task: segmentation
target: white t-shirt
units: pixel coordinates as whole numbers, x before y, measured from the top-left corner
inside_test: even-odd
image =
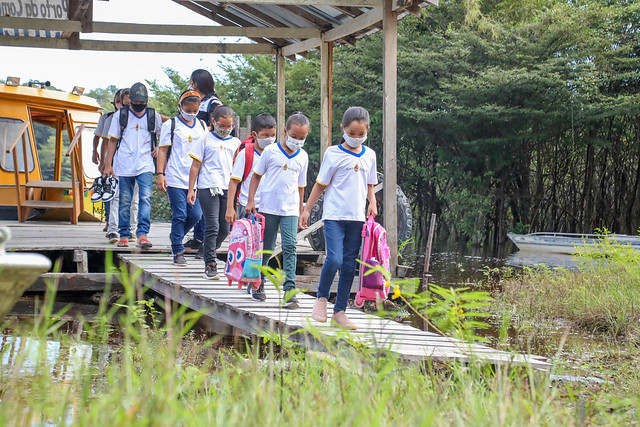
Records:
[[[168,186],[176,188],[185,189],[189,189],[189,174],[193,160],[188,154],[194,146],[203,144],[204,138],[207,132],[206,126],[200,120],[196,119],[192,126],[188,126],[181,117],[177,116],[165,122],[162,127],[159,147],[171,146],[171,152],[164,172]],[[171,125],[173,121],[175,125],[173,140],[171,142]]]
[[[109,113],[105,113],[100,116],[100,117],[93,135],[100,137],[106,137],[105,126],[105,123],[107,119],[107,114]],[[106,128],[107,132],[109,128]]]
[[[189,154],[193,158],[202,162],[198,178],[197,187],[199,189],[220,188],[227,191],[233,164],[233,156],[240,144],[239,139],[231,136],[223,139],[218,136],[213,132],[208,132],[205,137],[204,143],[197,146],[193,146]]]
[[[299,149],[296,153],[289,157],[279,143],[270,144],[265,148],[258,163],[254,167],[254,173],[262,176],[260,184],[261,191],[260,212],[283,216],[298,216],[300,207],[299,187],[306,187],[306,179],[308,164],[308,155],[303,149]]]
[[[327,186],[323,206],[323,220],[336,220],[365,221],[365,213],[368,184],[377,184],[376,154],[372,149],[362,146],[362,151],[358,154],[346,150],[340,145],[329,147],[325,152],[318,176],[316,181],[321,184]]]
[[[254,151],[253,164],[251,169],[249,170],[248,175],[243,182],[242,179],[244,173],[246,157],[244,148],[237,155],[231,174],[231,178],[242,182],[240,188],[240,192],[238,200],[239,204],[246,207],[248,200],[248,196],[250,184],[253,174],[253,170],[262,156],[255,149]],[[260,195],[260,190],[262,186],[259,186],[254,197],[254,201],[257,209],[259,207]]]
[[[151,135],[147,128],[147,117],[148,111],[147,109],[141,117],[136,116],[129,108],[129,113],[127,126],[124,130],[124,134],[113,163],[114,173],[118,176],[130,177],[139,175],[148,172],[155,173],[155,167],[151,153],[152,149],[151,144]],[[119,112],[112,121],[109,130],[109,136],[118,139],[120,134]],[[155,111],[155,119],[156,135],[159,136],[161,131],[162,121],[160,115]]]

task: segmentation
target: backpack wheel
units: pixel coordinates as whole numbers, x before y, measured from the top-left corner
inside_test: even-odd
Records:
[[[354,306],[358,308],[363,308],[364,306],[364,300],[360,298],[359,293],[357,293],[354,302]]]

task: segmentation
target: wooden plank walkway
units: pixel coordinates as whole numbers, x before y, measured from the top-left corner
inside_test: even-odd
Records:
[[[188,267],[174,266],[168,256],[161,254],[122,254],[118,256],[133,269],[140,268],[142,282],[157,292],[210,318],[251,334],[270,328],[292,331],[302,328],[309,322],[319,328],[322,334],[334,336],[339,332],[326,324],[320,324],[309,318],[315,298],[302,293],[298,295],[301,307],[296,310],[280,309],[280,299],[274,285],[266,284],[267,302],[254,302],[245,291],[227,285],[226,277],[216,281],[204,279],[202,262],[189,261]],[[508,353],[477,344],[470,345],[455,339],[424,331],[390,320],[367,314],[351,308],[347,313],[359,329],[351,334],[355,339],[375,349],[392,351],[409,360],[468,361],[473,358],[496,364],[510,363],[519,364],[530,363],[535,369],[548,370],[551,366],[544,358],[528,355]],[[319,345],[308,335],[296,334],[297,340],[311,347]],[[219,271],[223,268],[220,262]],[[329,303],[329,313],[332,307]]]

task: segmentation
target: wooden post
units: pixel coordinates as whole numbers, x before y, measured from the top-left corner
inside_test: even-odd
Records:
[[[60,181],[62,176],[62,170],[61,165],[62,161],[63,141],[63,134],[64,126],[63,119],[59,117],[56,124],[56,139],[55,154],[54,177],[54,181]]]
[[[390,266],[392,274],[396,273],[398,257],[397,214],[397,197],[396,193],[397,183],[396,152],[396,141],[397,107],[396,103],[397,95],[397,12],[393,12],[393,0],[385,0],[384,4],[383,25],[383,162],[384,182],[383,197],[384,201],[383,212],[383,219],[387,234],[388,243],[391,250]]]
[[[331,145],[332,133],[332,81],[333,59],[333,42],[323,42],[321,44],[321,129],[321,160],[327,148]]]
[[[279,50],[278,48],[276,56],[276,88],[277,110],[277,137],[278,141],[284,141],[285,111],[285,59],[280,48]]]
[[[23,217],[22,202],[20,187],[19,173],[19,169],[17,151],[15,146],[12,151],[13,164],[14,172],[14,176],[16,184],[17,200],[17,206],[18,222],[24,222],[26,218]],[[25,191],[26,194],[26,188]]]
[[[29,181],[29,172],[28,153],[27,149],[32,147],[27,147],[27,140],[26,136],[28,131],[28,128],[22,135],[21,140],[22,138],[23,152],[24,163],[25,173],[25,183],[26,185]],[[25,192],[27,191],[25,185]]]

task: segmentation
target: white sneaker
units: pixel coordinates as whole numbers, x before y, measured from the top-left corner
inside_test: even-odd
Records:
[[[91,190],[93,193],[91,196],[91,202],[96,203],[102,200],[103,196],[103,189],[104,179],[100,176],[95,179],[91,188]]]
[[[102,201],[107,202],[111,201],[114,197],[117,190],[118,184],[118,180],[114,177],[107,177],[104,181],[102,188]]]

